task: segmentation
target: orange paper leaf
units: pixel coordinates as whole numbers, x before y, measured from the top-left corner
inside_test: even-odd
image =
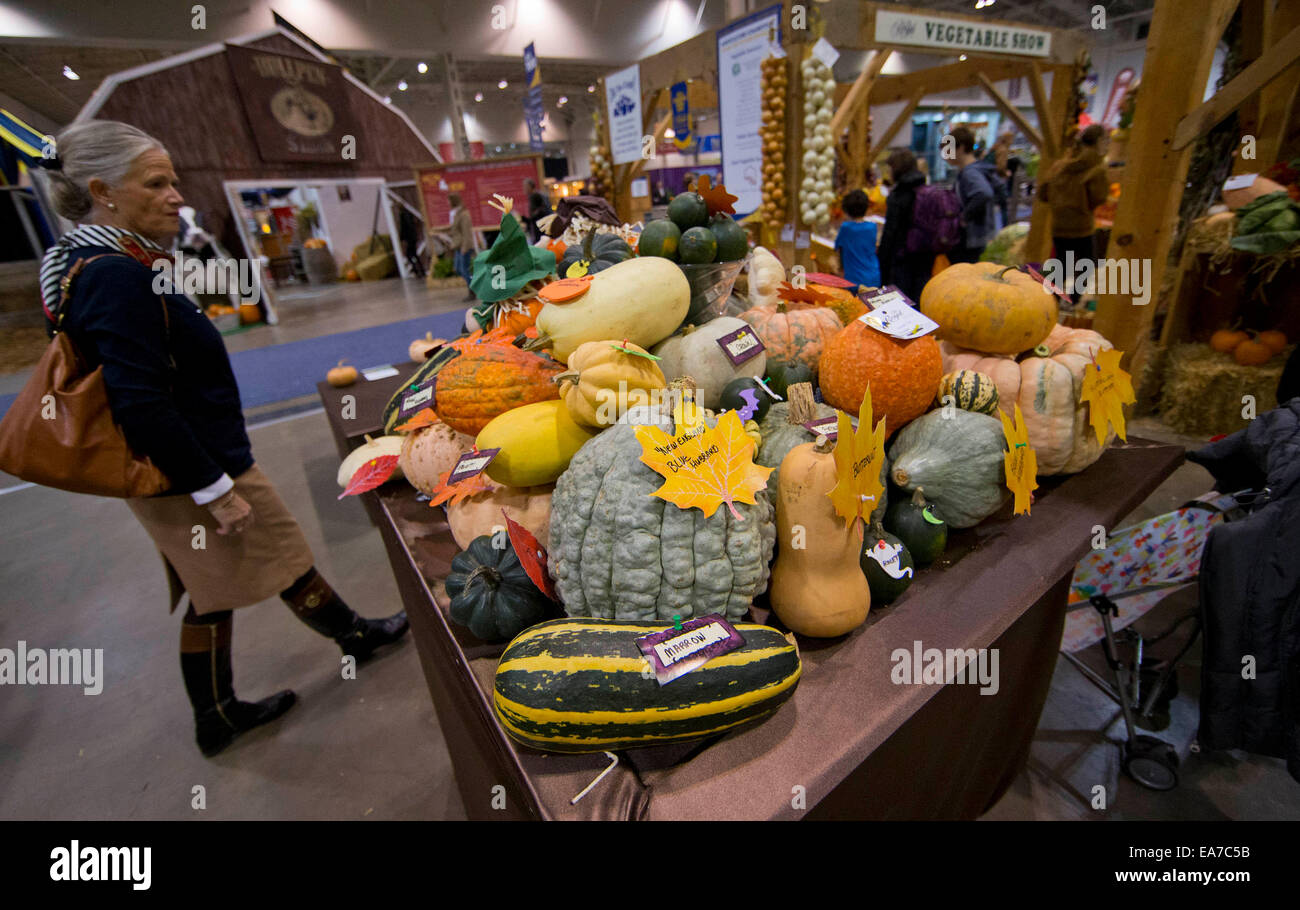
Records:
[[[725,185],[719,183],[716,187],[712,186],[710,175],[706,174],[700,177],[697,186],[697,192],[705,200],[708,214],[711,216],[719,212],[735,215],[734,203],[738,201],[738,197],[727,192]]]
[[[867,525],[871,513],[879,506],[884,491],[880,477],[884,454],[885,425],[883,417],[873,425],[873,408],[870,389],[868,384],[859,412],[858,429],[854,431],[848,415],[841,411],[837,413],[837,440],[833,453],[836,466],[837,484],[827,495],[836,511],[850,528],[860,518]]]
[[[765,488],[772,469],[753,464],[754,445],[734,411],[723,413],[715,428],[705,428],[693,434],[670,436],[655,426],[638,426],[635,432],[644,449],[640,460],[665,478],[665,483],[652,494],[683,509],[698,508],[710,517],[724,502],[736,520],[743,520],[734,503],[755,504],[755,492]]]
[[[1006,414],[999,411],[1008,450],[1004,457],[1004,469],[1007,487],[1014,495],[1014,505],[1013,514],[1029,514],[1032,501],[1032,491],[1038,487],[1036,480],[1037,468],[1036,453],[1029,444],[1027,430],[1020,407],[1017,402],[1014,413],[1014,421],[1008,418]]]
[[[401,424],[394,428],[394,433],[407,434],[441,422],[432,408],[425,408],[418,412]]]
[[[780,300],[792,303],[799,303],[814,306],[820,306],[832,300],[832,296],[812,287],[796,288],[788,282],[783,282],[778,288],[777,295]]]
[[[482,492],[489,492],[494,489],[494,484],[481,472],[454,484],[447,484],[451,471],[443,471],[435,487],[430,502],[431,506],[459,503],[464,499]]]

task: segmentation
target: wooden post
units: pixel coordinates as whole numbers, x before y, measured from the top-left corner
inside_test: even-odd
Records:
[[[859,109],[866,105],[873,83],[892,53],[889,49],[876,50],[861,73],[850,88],[846,96],[833,115],[830,126],[832,136],[838,140],[842,130]]]
[[[886,149],[901,129],[906,125],[925,94],[925,90],[921,88],[908,101],[903,108],[883,133],[879,142],[872,145],[868,153],[869,158],[874,159],[880,151]]]
[[[1134,305],[1134,295],[1108,292],[1099,297],[1094,327],[1126,355],[1127,367],[1141,384],[1143,371],[1150,356],[1150,330],[1178,219],[1191,149],[1174,150],[1173,140],[1179,121],[1200,103],[1216,47],[1238,0],[1205,0],[1199,15],[1190,17],[1180,0],[1156,0],[1143,68],[1142,93],[1138,101],[1118,208],[1106,257],[1150,262],[1150,302],[1144,306]]]
[[[1039,124],[1044,135],[1051,133],[1057,153],[1053,155],[1041,150],[1037,178],[1037,183],[1040,187],[1049,170],[1064,153],[1064,138],[1069,120],[1072,115],[1070,108],[1073,92],[1073,66],[1059,65],[1052,68],[1052,85],[1047,107],[1047,121]],[[1040,202],[1036,194],[1031,216],[1030,231],[1026,239],[1025,254],[1027,261],[1043,261],[1048,258],[1052,246],[1050,210],[1046,204]]]

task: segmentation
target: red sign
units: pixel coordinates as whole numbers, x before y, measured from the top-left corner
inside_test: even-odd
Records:
[[[469,212],[474,229],[495,230],[500,226],[501,213],[490,205],[496,194],[513,198],[516,212],[526,213],[528,203],[523,181],[530,177],[540,186],[542,179],[541,156],[531,156],[429,165],[415,169],[415,173],[429,230],[438,230],[450,224],[449,193],[458,193]]]

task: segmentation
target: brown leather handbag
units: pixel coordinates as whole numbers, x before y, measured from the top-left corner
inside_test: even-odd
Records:
[[[121,498],[153,496],[169,488],[169,481],[148,458],[135,456],[112,416],[101,366],[91,370],[61,326],[74,280],[83,267],[101,256],[76,261],[61,282],[62,304],[54,337],[28,381],[0,422],[0,470],[32,483],[80,493]],[[165,300],[159,298],[169,342],[169,322]]]

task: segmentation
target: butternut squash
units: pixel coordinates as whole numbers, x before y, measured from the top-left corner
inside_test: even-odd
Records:
[[[769,598],[772,607],[782,622],[794,632],[811,637],[828,638],[846,634],[865,622],[871,603],[870,587],[858,564],[861,544],[854,530],[837,515],[827,495],[837,483],[833,446],[824,436],[815,443],[803,443],[791,449],[782,462],[777,490],[777,533],[781,546],[773,567]],[[803,540],[794,536],[797,528]]]

